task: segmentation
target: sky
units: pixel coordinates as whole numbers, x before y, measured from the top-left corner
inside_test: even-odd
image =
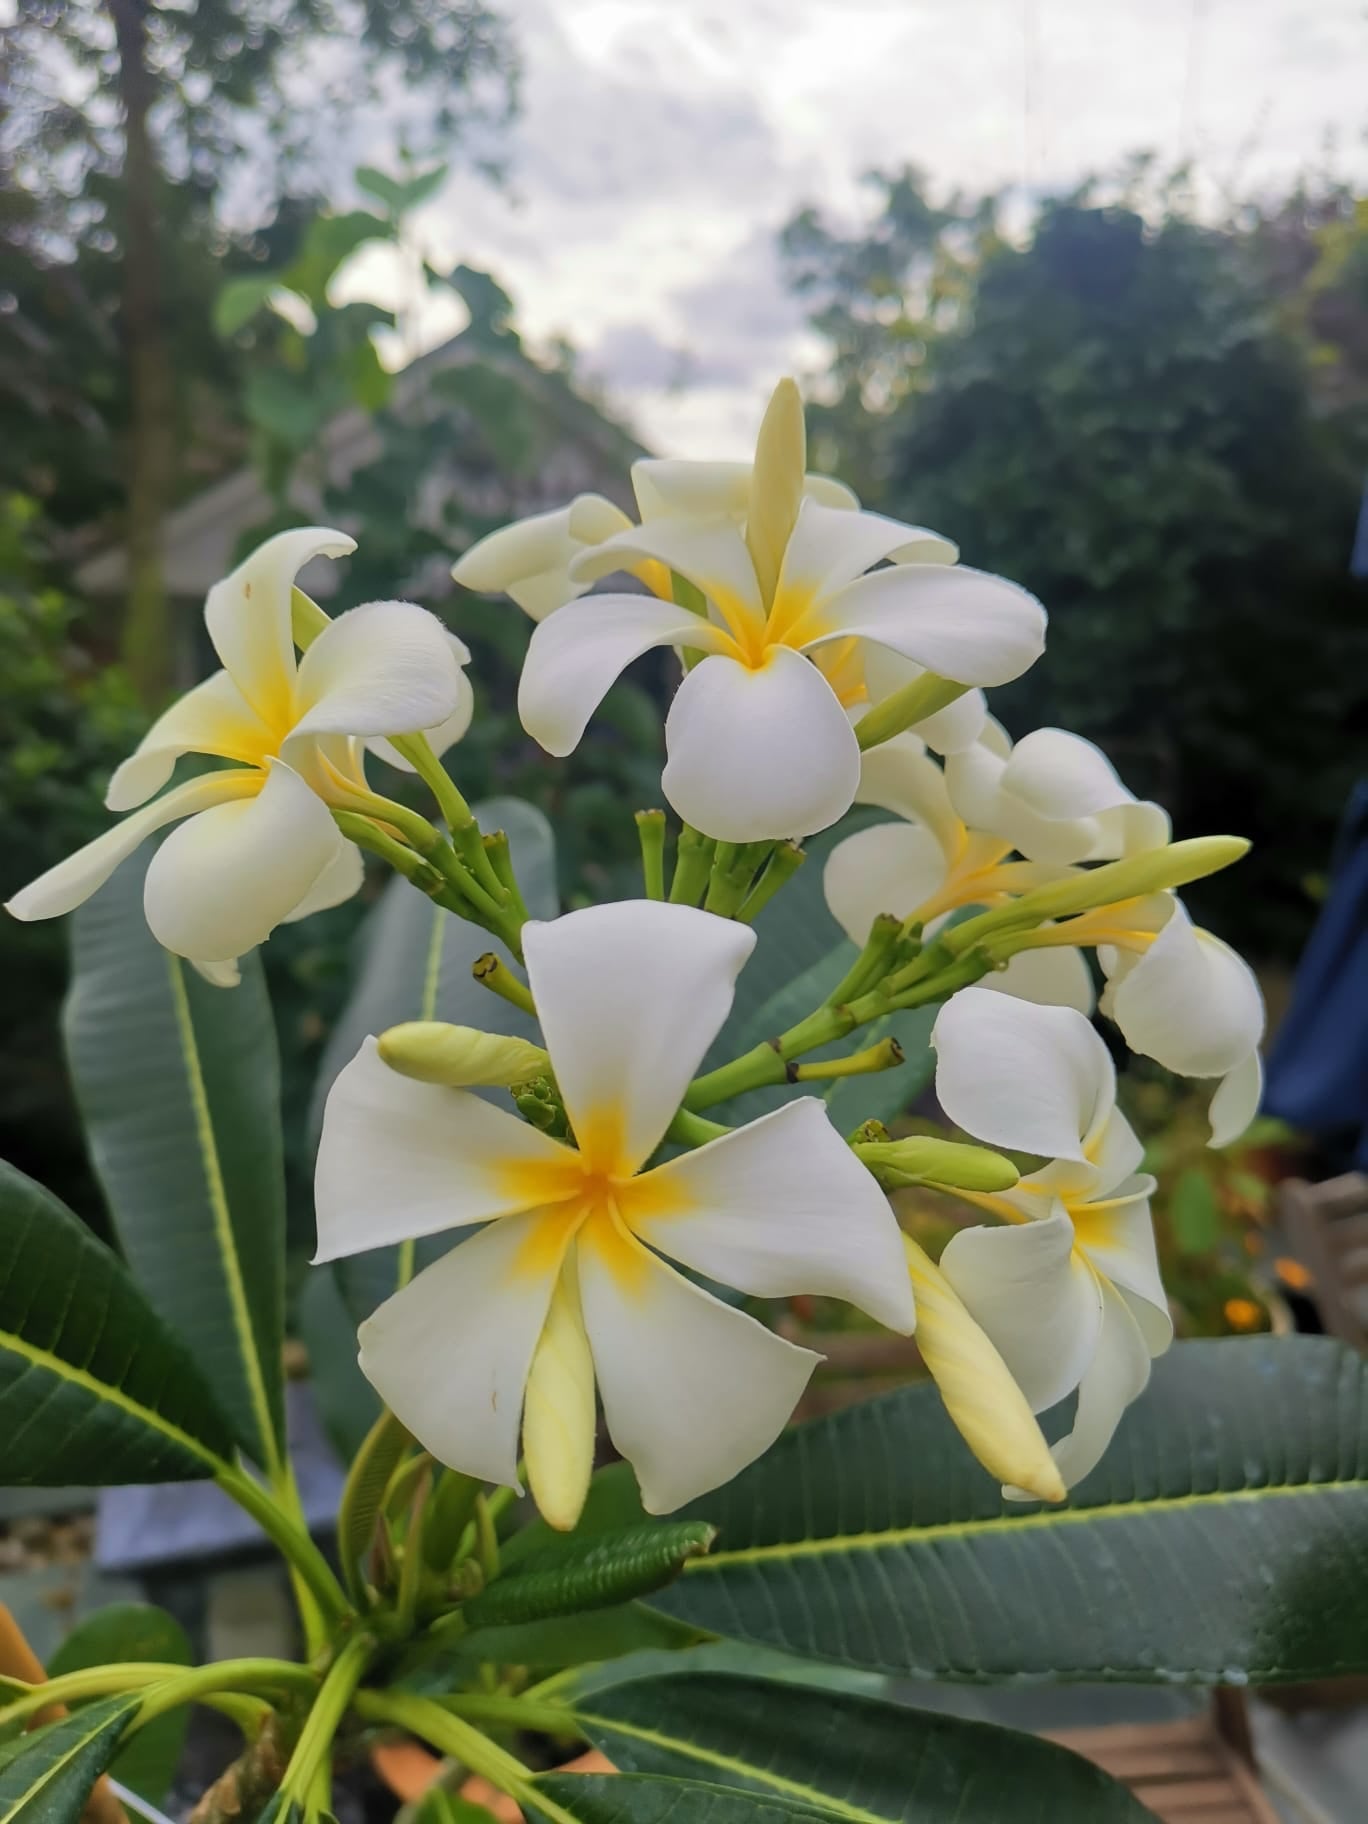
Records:
[[[1113,166],[1137,149],[1192,161],[1207,193],[1259,191],[1322,159],[1330,141],[1341,172],[1368,179],[1368,4],[1363,0],[745,0],[504,0],[523,58],[520,117],[502,142],[509,184],[500,192],[464,168],[414,222],[424,250],[439,267],[459,260],[491,270],[515,299],[518,325],[534,346],[565,335],[616,411],[659,453],[726,457],[746,454],[765,397],[779,373],[816,369],[820,353],[782,281],[774,237],[796,208],[813,202],[836,223],[853,226],[870,207],[861,173],[914,162],[944,189],[1013,187],[1020,200]],[[458,306],[424,309],[418,333],[428,344],[460,326]],[[394,121],[372,119],[359,155],[381,160],[393,147]],[[364,266],[349,277],[358,290],[385,284],[385,275]]]

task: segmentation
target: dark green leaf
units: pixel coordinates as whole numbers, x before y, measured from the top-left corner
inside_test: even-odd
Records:
[[[546,1672],[642,1654],[661,1657],[693,1644],[699,1637],[697,1631],[637,1603],[517,1625],[473,1629],[404,1681],[407,1687],[424,1690],[451,1689],[451,1668],[483,1664],[512,1665]]]
[[[260,1464],[270,1465],[283,1442],[284,1190],[279,1071],[272,1013],[258,957],[243,958],[241,985],[227,990],[206,984],[189,965],[160,948],[147,929],[141,897],[150,848],[128,861],[72,919],[73,977],[63,1017],[68,1057],[91,1151],[123,1251],[154,1309],[194,1351],[244,1447]]]
[[[195,1364],[153,1311],[123,1265],[50,1193],[9,1166],[0,1164],[0,1484],[48,1486],[158,1482],[208,1477],[233,1450],[229,1431]]]
[[[181,1624],[165,1611],[150,1604],[126,1603],[107,1606],[76,1626],[55,1651],[47,1665],[48,1677],[107,1664],[142,1661],[189,1666],[192,1662],[190,1643]],[[111,1776],[156,1807],[162,1805],[171,1786],[183,1748],[189,1717],[187,1709],[176,1709],[155,1718],[135,1733],[110,1767]]]
[[[94,1782],[108,1768],[123,1733],[139,1705],[140,1697],[122,1695],[100,1700],[34,1734],[30,1746],[0,1770],[0,1824],[76,1824]]]
[[[357,1321],[345,1303],[336,1273],[324,1267],[307,1273],[299,1295],[297,1310],[298,1331],[308,1353],[310,1380],[320,1416],[328,1436],[342,1463],[350,1463],[383,1408],[378,1395],[361,1371],[357,1357]]]
[[[1127,1791],[1089,1762],[1039,1739],[989,1725],[847,1694],[760,1679],[684,1671],[615,1685],[576,1706],[575,1715],[591,1741],[623,1773],[695,1778],[743,1788],[776,1802],[823,1810],[862,1824],[1053,1824],[1053,1820],[1086,1819],[1092,1824],[1139,1824],[1150,1816]]]
[[[1294,1680],[1368,1671],[1368,1584],[1356,1571],[1368,1525],[1368,1366],[1338,1343],[1315,1337],[1187,1342],[1157,1364],[1149,1391],[1128,1413],[1106,1458],[1061,1509],[1007,1505],[969,1455],[930,1386],[907,1389],[791,1432],[762,1460],[698,1506],[720,1527],[721,1547],[652,1601],[703,1628],[819,1658],[934,1678],[1056,1677],[1197,1683]]]
[[[589,1539],[546,1560],[530,1557],[466,1602],[463,1613],[472,1627],[505,1625],[611,1607],[660,1589],[678,1575],[684,1564],[707,1553],[715,1534],[711,1526],[698,1520],[673,1523],[651,1523]]]
[[[558,1810],[543,1809],[531,1797],[524,1808],[549,1824],[792,1824],[796,1820],[820,1820],[835,1824],[842,1814],[762,1798],[751,1794],[704,1782],[624,1775],[570,1775],[544,1775],[535,1782],[535,1792],[552,1801]]]
[[[578,1551],[584,1541],[639,1525],[647,1521],[635,1477],[628,1463],[619,1462],[598,1470],[592,1478],[585,1506],[573,1531],[567,1534],[552,1528],[540,1515],[503,1544],[500,1558],[506,1571],[526,1562],[535,1555],[540,1563]]]
[[[411,1811],[411,1824],[494,1824],[493,1814],[486,1808],[448,1791],[440,1785],[433,1785]]]
[[[403,209],[404,185],[378,169],[370,166],[360,166],[355,172],[355,180],[359,189],[378,200],[391,215],[398,215]]]

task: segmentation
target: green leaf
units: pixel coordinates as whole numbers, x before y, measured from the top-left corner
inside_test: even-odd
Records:
[[[299,1293],[296,1312],[299,1333],[308,1355],[310,1380],[323,1427],[343,1463],[350,1463],[383,1409],[380,1398],[360,1369],[357,1348],[357,1320],[344,1302],[337,1275],[326,1268],[307,1273]]]
[[[909,1388],[795,1430],[735,1481],[697,1505],[720,1528],[722,1548],[695,1563],[652,1603],[700,1627],[794,1652],[893,1673],[970,1680],[1015,1676],[1196,1683],[1299,1680],[1368,1671],[1368,1584],[1356,1568],[1368,1527],[1368,1364],[1328,1338],[1295,1337],[1186,1342],[1157,1363],[1149,1391],[1128,1412],[1104,1461],[1060,1509],[1008,1505],[969,1454],[929,1386]]]
[[[547,1559],[531,1557],[466,1602],[463,1612],[471,1627],[517,1623],[611,1607],[658,1590],[677,1576],[684,1564],[706,1553],[715,1537],[714,1529],[703,1521],[650,1523],[592,1538]]]
[[[635,1476],[629,1464],[621,1461],[594,1472],[584,1507],[572,1533],[559,1532],[538,1515],[501,1546],[501,1562],[506,1572],[536,1556],[538,1562],[546,1562],[578,1552],[585,1541],[648,1523]]]
[[[76,1824],[91,1789],[112,1761],[121,1737],[140,1704],[139,1696],[120,1695],[95,1702],[33,1734],[30,1747],[0,1770],[0,1824]]]
[[[389,240],[389,225],[370,212],[360,210],[317,217],[308,227],[300,252],[281,275],[281,282],[299,293],[318,311],[327,306],[327,285],[341,266],[361,245],[370,240]]]
[[[473,1629],[404,1679],[405,1687],[437,1692],[452,1689],[452,1669],[487,1664],[520,1666],[546,1672],[642,1654],[659,1657],[692,1645],[699,1637],[696,1631],[637,1602],[615,1607],[514,1625]]]
[[[431,1787],[410,1813],[411,1824],[494,1824],[493,1814],[486,1808],[448,1791],[439,1784]]]
[[[548,1824],[792,1824],[796,1820],[822,1820],[836,1824],[841,1814],[761,1797],[710,1783],[628,1775],[568,1775],[543,1775],[535,1781],[523,1807]],[[556,1810],[535,1803],[538,1793],[552,1802]]]
[[[243,328],[265,307],[271,295],[281,284],[276,274],[254,274],[237,277],[227,282],[218,293],[213,307],[213,323],[216,334],[226,341]]]
[[[211,1477],[232,1451],[231,1435],[194,1362],[162,1323],[120,1261],[55,1197],[8,1165],[0,1164],[0,1485],[68,1486],[163,1482]]]
[[[1089,1762],[1035,1737],[974,1721],[833,1691],[758,1678],[683,1671],[614,1685],[575,1707],[575,1715],[591,1742],[623,1773],[691,1778],[739,1787],[780,1803],[823,1810],[860,1824],[1022,1824],[1023,1819],[1087,1819],[1090,1824],[1140,1824],[1151,1816],[1126,1790]]]
[[[48,1677],[107,1664],[147,1661],[188,1666],[193,1663],[189,1640],[179,1622],[165,1611],[150,1604],[128,1603],[107,1606],[73,1628],[48,1661]],[[171,1786],[183,1748],[189,1720],[189,1712],[184,1708],[166,1712],[139,1729],[111,1766],[111,1776],[156,1807],[162,1805]]]
[[[1209,1252],[1219,1243],[1221,1235],[1221,1214],[1211,1182],[1203,1170],[1192,1168],[1181,1173],[1173,1186],[1168,1213],[1177,1247],[1183,1254],[1199,1254]]]
[[[284,1188],[279,1069],[274,1023],[258,957],[243,958],[241,985],[229,990],[209,986],[190,966],[161,948],[148,932],[142,906],[143,883],[151,848],[126,862],[72,920],[73,976],[62,1019],[67,1052],[93,1162],[107,1199],[120,1246],[155,1311],[191,1346],[245,1450],[263,1467],[271,1466],[283,1446]]]
[[[389,884],[362,928],[356,986],[330,1037],[322,1059],[311,1111],[311,1129],[317,1136],[328,1089],[368,1036],[407,1019],[434,1019],[535,1039],[537,1023],[472,979],[471,965],[492,946],[489,933],[436,906],[398,877]],[[473,807],[484,831],[505,829],[524,898],[533,917],[552,918],[558,909],[553,833],[543,813],[515,798],[496,798]],[[334,1270],[354,1322],[360,1322],[395,1288],[398,1250],[389,1247],[339,1263]],[[449,1243],[440,1235],[417,1250],[421,1263],[437,1257]]]
[[[390,177],[375,167],[361,166],[354,173],[355,181],[359,189],[378,200],[391,215],[399,215],[403,209],[404,187],[401,182]]]

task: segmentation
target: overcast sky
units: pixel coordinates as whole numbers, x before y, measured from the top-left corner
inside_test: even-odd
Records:
[[[677,454],[743,455],[765,393],[779,372],[808,364],[813,351],[776,267],[774,234],[799,204],[814,201],[838,218],[859,219],[862,170],[914,161],[945,187],[1057,187],[1139,149],[1192,158],[1207,184],[1257,189],[1319,160],[1331,135],[1343,171],[1368,175],[1368,4],[1363,0],[703,0],[505,0],[524,60],[521,115],[506,144],[511,188],[502,195],[465,173],[417,221],[427,251],[441,263],[458,258],[493,271],[516,298],[519,325],[534,341],[565,333],[625,416],[652,447]],[[428,339],[454,323],[429,318]]]

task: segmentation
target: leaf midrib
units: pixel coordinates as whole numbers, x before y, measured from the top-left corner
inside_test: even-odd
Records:
[[[195,1456],[214,1474],[226,1466],[223,1459],[172,1422],[130,1397],[121,1389],[96,1377],[50,1351],[38,1347],[9,1330],[0,1329],[0,1350],[8,1350],[37,1367],[89,1392],[105,1403],[115,1406]]]
[[[49,1765],[37,1779],[24,1790],[0,1818],[0,1824],[12,1824],[26,1806],[30,1805],[39,1793],[107,1728],[124,1714],[137,1707],[137,1700],[126,1704],[123,1711],[114,1711],[94,1729],[79,1737],[59,1759]]]
[[[248,1395],[264,1457],[262,1467],[274,1474],[281,1469],[278,1439],[258,1351],[222,1171],[222,1167],[200,1060],[198,1043],[184,978],[184,962],[168,951],[166,955],[174,1010],[213,1225],[223,1266],[232,1319],[247,1382]]]
[[[901,1824],[901,1820],[886,1813],[876,1813],[853,1805],[819,1789],[701,1745],[692,1740],[686,1740],[582,1710],[575,1710],[574,1715],[581,1724],[601,1728],[695,1760],[704,1765],[741,1776],[772,1791],[806,1803],[819,1812],[833,1813],[856,1824]]]
[[[1368,1492],[1368,1477],[1344,1480],[1269,1485],[1256,1489],[1241,1489],[1076,1508],[915,1527],[891,1528],[885,1531],[834,1535],[717,1552],[686,1562],[682,1569],[687,1576],[743,1564],[856,1551],[873,1551],[909,1544],[1049,1529],[1064,1525],[1153,1516],[1166,1512],[1341,1491]]]

